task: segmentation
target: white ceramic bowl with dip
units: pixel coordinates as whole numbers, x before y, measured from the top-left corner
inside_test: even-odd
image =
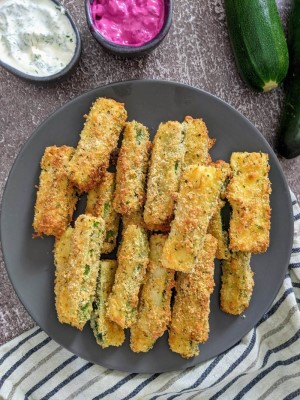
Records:
[[[81,50],[81,40],[79,32],[73,20],[67,10],[56,0],[0,0],[0,65],[13,74],[23,79],[34,82],[51,82],[60,79],[69,75],[76,66],[80,58]]]

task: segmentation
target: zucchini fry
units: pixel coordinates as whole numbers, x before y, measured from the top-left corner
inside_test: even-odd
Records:
[[[210,148],[211,148],[215,141],[209,138],[207,129],[206,125],[202,119],[194,119],[190,116],[186,116],[183,123],[184,135],[184,144],[185,152],[184,156],[183,169],[191,165],[205,165],[209,164],[211,160],[208,152]]]
[[[183,129],[181,123],[173,121],[160,124],[154,139],[148,178],[147,191],[147,196],[144,213],[144,220],[148,229],[155,230],[168,231],[170,223],[173,217],[175,199],[178,192],[183,158],[184,154],[183,137]]]
[[[202,119],[194,119],[191,117],[187,116],[184,123],[183,123],[185,135],[184,142],[185,149],[184,164],[184,168],[194,164],[203,165],[211,164],[210,156],[208,152],[215,142],[215,141],[209,138],[206,125]],[[222,229],[221,209],[225,203],[220,200],[219,202],[219,206],[215,213],[211,219],[208,228],[208,233],[211,233],[218,241],[218,245],[216,257],[220,259],[227,259],[229,255],[228,244],[228,233]],[[226,163],[222,161],[217,161],[214,166],[219,167],[224,175],[224,184],[226,180],[230,173],[230,166]],[[222,190],[224,192],[226,184]]]
[[[216,258],[221,259],[229,259],[230,255],[228,244],[228,232],[223,229],[222,218],[221,211],[225,204],[221,199],[225,197],[225,193],[229,178],[231,175],[231,169],[229,164],[221,160],[219,160],[211,165],[213,165],[221,170],[223,178],[223,183],[217,208],[210,221],[207,232],[213,235],[217,239],[218,243],[216,255]]]
[[[69,179],[82,191],[87,191],[95,187],[100,181],[108,166],[111,153],[117,145],[118,139],[127,118],[127,113],[123,104],[111,99],[102,98],[98,98],[93,104],[88,115],[82,131],[80,135],[80,139],[72,159],[70,162],[68,171]]]
[[[171,293],[174,286],[174,271],[165,269],[161,264],[161,256],[163,247],[167,237],[164,235],[152,235],[149,242],[150,246],[150,261],[146,276],[145,282],[142,289],[137,320],[135,324],[131,326],[131,337],[130,346],[133,352],[146,352],[150,350],[158,338],[164,334],[171,317]]]
[[[75,148],[64,146],[59,147],[55,146],[51,146],[46,148],[40,164],[41,168],[41,172],[39,180],[39,186],[36,199],[33,226],[37,236],[48,235],[53,235],[57,237],[61,236],[66,229],[69,223],[72,219],[73,214],[77,200],[76,192],[67,177],[67,166]]]
[[[187,340],[194,341],[198,343],[203,343],[208,340],[209,330],[210,296],[213,291],[214,285],[214,259],[217,246],[217,241],[213,236],[208,234],[205,238],[205,241],[202,253],[201,261],[195,265],[194,273],[188,274],[179,272],[176,284],[176,293],[175,300],[172,312],[172,316],[170,330],[181,337]]]
[[[226,196],[226,189],[230,179],[232,175],[232,171],[230,165],[224,161],[222,160],[217,160],[216,162],[209,164],[214,166],[220,169],[222,174],[222,186],[220,195],[221,199],[224,199]]]
[[[170,330],[169,333],[168,340],[169,346],[172,351],[176,353],[178,353],[184,358],[191,358],[199,355],[199,346],[197,342],[186,339],[177,334],[172,330]]]
[[[266,251],[269,245],[270,217],[270,198],[271,189],[268,174],[270,168],[268,162],[268,155],[264,153],[245,153],[232,153],[230,163],[233,172],[233,176],[227,187],[226,195],[232,208],[232,215],[230,221],[229,238],[231,251],[235,252],[239,251],[255,253],[261,253]]]
[[[91,316],[91,321],[90,321],[93,332],[97,342],[102,348],[106,348],[110,346],[121,346],[125,339],[124,330],[118,325],[107,318],[106,314],[108,297],[111,292],[114,281],[117,264],[117,260],[101,260],[97,283],[96,296],[93,305],[93,310]]]
[[[124,135],[117,163],[116,186],[115,198],[113,204],[116,211],[122,215],[127,214],[127,215],[141,210],[144,205],[146,197],[145,188],[151,144],[149,140],[149,133],[147,128],[143,124],[133,121],[126,124]]]
[[[54,293],[55,291],[55,304],[58,317],[59,320],[63,319],[63,315],[68,308],[69,297],[68,296],[68,288],[66,284],[68,270],[69,268],[69,258],[71,251],[73,236],[74,229],[72,227],[68,227],[64,233],[60,237],[55,239],[54,250],[55,276]]]
[[[253,274],[250,264],[251,253],[241,252],[235,252],[237,253],[232,253],[230,259],[222,261],[222,281],[220,302],[222,310],[230,314],[237,315],[241,314],[249,305],[254,285]]]
[[[116,241],[118,234],[119,225],[120,217],[115,211],[112,204],[115,188],[115,173],[113,173],[106,171],[104,175],[103,179],[99,185],[94,189],[88,192],[86,210],[86,214],[90,214],[96,217],[101,217],[105,222],[105,230],[106,232],[104,241],[101,252],[107,254],[113,251],[116,245]]]
[[[123,328],[129,327],[136,322],[138,302],[140,289],[146,274],[146,270],[149,262],[149,247],[147,234],[144,228],[134,225],[128,225],[123,234],[122,242],[119,248],[118,255],[118,266],[115,277],[115,282],[111,293],[108,300],[108,305],[107,314],[110,319],[115,322]]]
[[[144,227],[144,223],[142,211],[139,211],[128,215],[124,215],[122,216],[123,232],[124,232],[127,226],[130,225],[135,225],[139,226]]]
[[[217,246],[216,257],[220,260],[226,259],[226,260],[230,258],[230,254],[228,246],[228,235],[227,231],[223,230],[221,211],[225,204],[225,202],[219,199],[219,204],[216,211],[210,220],[207,232],[213,236],[217,239]]]
[[[203,246],[209,222],[216,209],[224,180],[222,172],[220,168],[213,166],[196,166],[194,165],[187,168],[183,174],[181,181],[179,194],[175,214],[175,218],[171,225],[171,231],[163,249],[162,262],[164,267],[184,272],[192,272],[201,257],[201,253]]]
[[[81,330],[89,319],[92,311],[92,303],[94,298],[99,267],[99,259],[105,231],[105,224],[102,219],[87,215],[80,215],[76,221],[73,232],[67,231],[66,236],[63,236],[61,241],[58,241],[55,246],[55,253],[54,257],[56,266],[55,293],[56,293],[56,307],[59,321],[62,323],[67,323]],[[69,253],[68,262],[66,260]]]

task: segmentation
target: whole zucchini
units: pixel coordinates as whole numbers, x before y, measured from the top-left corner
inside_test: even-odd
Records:
[[[292,6],[289,18],[288,42],[290,58],[290,69],[286,87],[286,93],[281,123],[279,133],[279,152],[286,158],[293,158],[300,155],[300,0],[294,0]]]
[[[266,92],[277,87],[287,74],[289,61],[288,56],[288,49],[277,8],[275,0],[225,0],[225,8],[230,39],[238,68],[241,76],[251,87],[257,90]]]
[[[287,85],[287,89],[286,94],[284,107],[282,117],[279,134],[279,150],[280,154],[286,158],[293,158],[300,155],[300,74],[291,77]]]
[[[288,48],[290,59],[290,73],[295,73],[300,70],[300,0],[293,0],[291,9],[288,21]]]

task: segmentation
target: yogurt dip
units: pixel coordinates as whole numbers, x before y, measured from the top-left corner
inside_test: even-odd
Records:
[[[2,62],[28,75],[40,77],[46,77],[57,73],[64,69],[70,62],[75,52],[76,44],[76,35],[69,19],[65,14],[65,9],[50,0],[0,0],[0,58]]]
[[[160,31],[164,22],[164,0],[94,0],[90,6],[93,23],[94,27],[103,37],[112,42],[120,45],[137,47],[145,44],[155,37]]]

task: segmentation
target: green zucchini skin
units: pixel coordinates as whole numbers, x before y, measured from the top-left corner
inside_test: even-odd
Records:
[[[289,159],[294,158],[300,155],[300,74],[292,76],[289,81],[287,86],[284,106],[280,128],[279,133],[279,151],[282,156]]]
[[[292,3],[291,11],[290,11],[288,23],[288,47],[290,58],[290,73],[300,73],[300,0],[294,0]]]
[[[276,5],[275,0],[225,0],[225,9],[230,40],[238,69],[242,78],[255,90],[265,92],[275,88],[280,84],[287,74],[289,64],[288,49],[281,22]]]
[[[286,158],[290,159],[300,155],[300,0],[293,0],[288,22],[288,45],[290,57],[290,68],[286,86],[286,91],[282,116],[279,132],[279,153]]]

